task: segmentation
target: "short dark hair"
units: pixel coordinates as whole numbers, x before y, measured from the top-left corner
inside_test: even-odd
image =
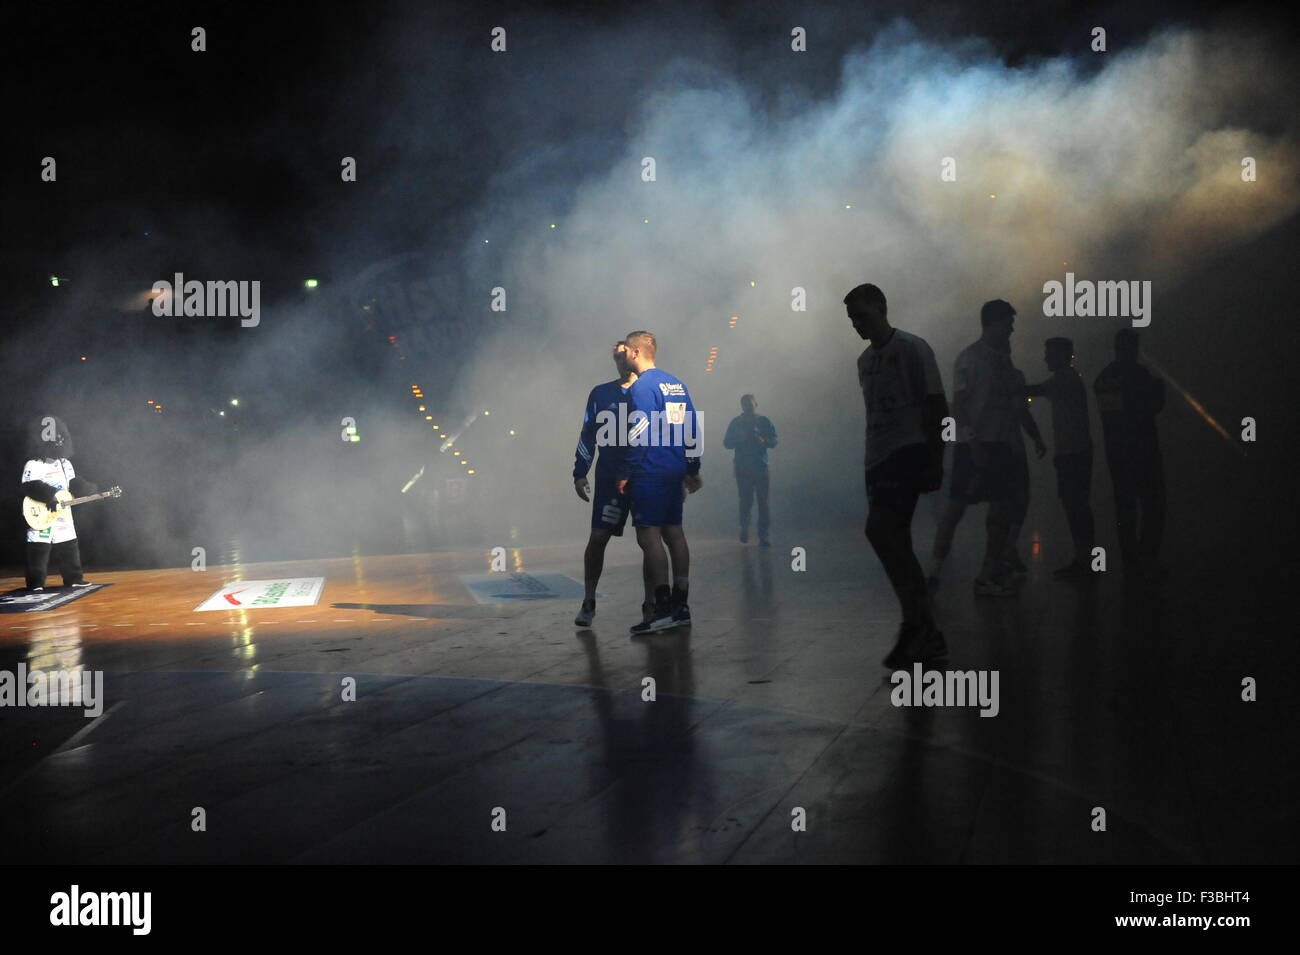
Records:
[[[743,404],[747,399],[752,402],[756,401],[754,394],[745,394],[741,396],[740,400]]]
[[[647,352],[653,360],[657,354],[657,341],[653,334],[644,330],[630,332],[624,342],[629,346]]]
[[[1064,337],[1051,337],[1045,340],[1045,348],[1056,350],[1063,351],[1073,355],[1074,351],[1074,347],[1071,339]]]
[[[846,306],[856,302],[872,305],[878,305],[887,311],[887,302],[884,294],[880,288],[870,283],[864,283],[855,287],[844,297],[843,302]]]
[[[980,313],[981,325],[985,329],[994,322],[1009,319],[1016,315],[1016,311],[1009,302],[999,299],[995,299],[986,302],[982,305]]]

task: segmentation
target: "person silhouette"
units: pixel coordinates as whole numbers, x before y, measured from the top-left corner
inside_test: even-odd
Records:
[[[870,283],[857,286],[844,297],[847,314],[857,335],[870,343],[858,358],[858,374],[866,411],[865,481],[868,504],[865,534],[880,560],[898,600],[903,618],[895,644],[882,663],[892,670],[918,663],[938,663],[948,656],[945,641],[933,618],[925,578],[913,547],[911,524],[920,494],[935,491],[942,485],[943,467],[942,421],[949,413],[933,351],[922,338],[891,326],[884,292]]]
[[[1074,346],[1069,338],[1053,337],[1044,342],[1044,359],[1051,376],[1039,384],[1026,387],[1023,392],[1028,397],[1045,397],[1051,402],[1054,449],[1053,463],[1057,474],[1057,491],[1067,518],[1074,549],[1073,560],[1054,571],[1054,576],[1062,579],[1083,577],[1089,575],[1091,554],[1095,536],[1095,524],[1090,502],[1093,451],[1088,417],[1087,394],[1082,378],[1073,366]]]
[[[627,403],[627,390],[636,379],[636,372],[627,364],[626,347],[621,340],[614,345],[612,355],[619,378],[593,387],[588,397],[574,462],[573,477],[575,492],[582,501],[592,503],[591,530],[584,554],[584,599],[574,622],[576,627],[590,627],[596,611],[596,591],[603,569],[605,551],[611,536],[622,536],[631,503],[616,487],[616,476],[625,449],[617,444],[597,445],[602,417],[618,415],[619,405]],[[595,459],[596,481],[593,494],[587,476]]]
[[[930,588],[939,587],[943,565],[950,553],[955,531],[970,504],[989,502],[983,565],[973,585],[976,596],[1013,597],[1017,592],[1015,567],[1006,561],[1012,530],[1022,523],[1027,505],[1028,477],[1020,431],[1033,425],[1019,393],[1025,378],[1012,364],[1009,343],[1014,330],[1015,308],[1001,299],[985,302],[980,309],[981,338],[960,353],[954,364],[954,392],[952,408],[958,431],[949,496],[940,515],[932,552],[933,559],[928,581]],[[1047,452],[1035,427],[1031,431],[1040,457]]]
[[[1094,387],[1103,427],[1103,434],[1114,499],[1116,524],[1124,573],[1133,580],[1154,579],[1164,575],[1158,559],[1165,523],[1165,487],[1163,463],[1154,417],[1163,410],[1165,398],[1164,383],[1139,363],[1139,339],[1137,331],[1125,327],[1114,336],[1115,360],[1098,375]]]
[[[752,393],[741,397],[742,413],[731,420],[724,438],[724,448],[735,450],[734,469],[739,498],[740,543],[747,543],[751,511],[756,497],[758,507],[757,529],[760,546],[770,547],[769,477],[767,451],[777,445],[777,433],[770,419],[756,414],[757,402]]]

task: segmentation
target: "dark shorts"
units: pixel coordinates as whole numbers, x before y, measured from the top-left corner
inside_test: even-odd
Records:
[[[591,525],[593,529],[605,530],[616,536],[622,536],[630,508],[629,496],[618,493],[616,480],[612,476],[604,477],[597,475],[592,498],[592,518]]]
[[[682,525],[684,493],[683,475],[668,478],[632,477],[627,484],[628,495],[631,499],[631,509],[634,526],[655,526]]]
[[[910,524],[923,486],[923,476],[930,458],[930,449],[924,444],[908,445],[893,452],[884,461],[865,472],[866,492],[870,511],[878,508],[887,510]]]
[[[986,465],[983,469],[976,468],[972,456],[970,443],[963,442],[955,445],[950,498],[969,504],[998,501],[1004,501],[1012,497],[1018,464],[1010,444],[997,442],[981,442],[987,457]]]
[[[1053,461],[1057,475],[1057,487],[1058,497],[1062,499],[1088,499],[1090,495],[1092,470],[1092,450],[1077,453],[1056,456]]]

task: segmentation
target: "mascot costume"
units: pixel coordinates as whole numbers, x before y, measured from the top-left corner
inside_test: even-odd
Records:
[[[77,481],[77,493],[88,494],[97,492],[97,487],[77,477],[70,459],[73,453],[71,437],[63,420],[55,416],[36,419],[28,436],[28,458],[22,474],[22,493],[49,506],[55,504],[57,491],[72,490],[73,481]],[[77,537],[71,508],[64,508],[52,525],[44,530],[28,529],[26,548],[26,585],[29,591],[43,591],[51,560],[61,574],[65,587],[92,587],[83,577]]]

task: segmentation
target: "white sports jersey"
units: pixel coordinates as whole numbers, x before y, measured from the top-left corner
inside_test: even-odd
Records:
[[[75,476],[75,470],[68,459],[51,460],[33,459],[26,463],[22,477],[23,483],[33,480],[39,480],[51,485],[57,490],[67,490],[71,481]],[[28,528],[26,541],[33,542],[59,543],[75,539],[76,535],[71,509],[66,507],[49,527],[40,531]]]
[[[922,411],[925,397],[944,393],[936,361],[929,345],[922,338],[895,328],[892,336],[882,348],[872,343],[858,358],[858,373],[867,415],[865,467],[869,469],[881,463],[896,450],[911,444],[926,443]]]
[[[954,365],[954,393],[965,392],[965,418],[959,421],[958,441],[1002,442],[1014,446],[1020,442],[1017,412],[1024,400],[1013,393],[1024,384],[1024,377],[1012,365],[1010,355],[978,341],[962,350]]]

